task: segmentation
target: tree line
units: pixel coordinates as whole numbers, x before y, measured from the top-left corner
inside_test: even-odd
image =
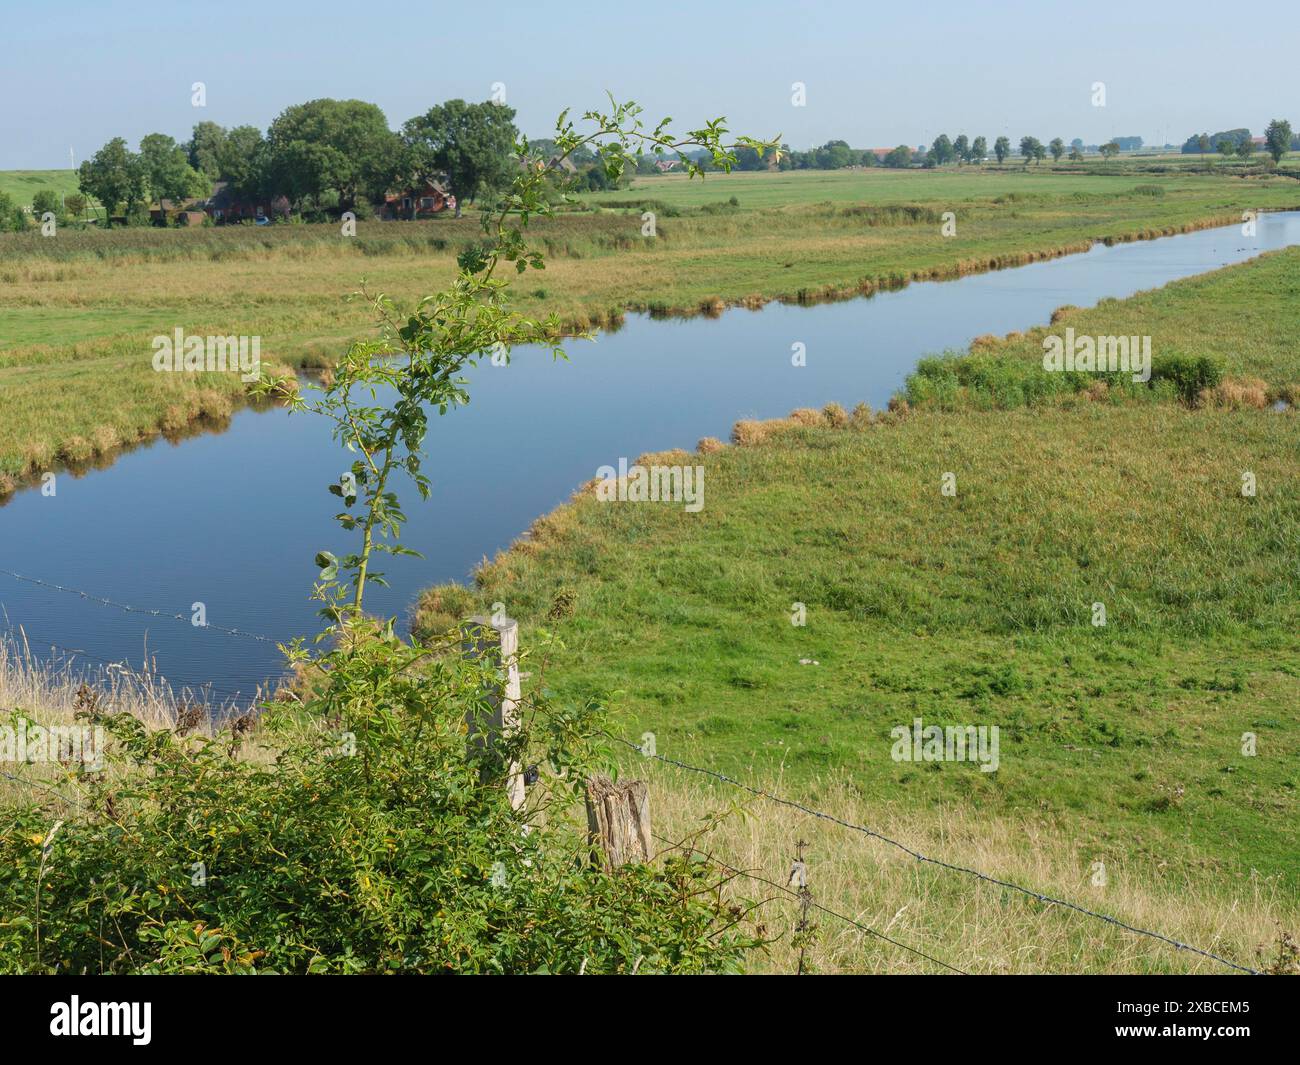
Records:
[[[408,120],[395,132],[379,106],[359,100],[318,99],[287,107],[264,132],[251,124],[227,128],[209,120],[194,125],[189,141],[179,142],[165,133],[149,133],[133,152],[123,137],[113,138],[79,167],[79,194],[32,203],[36,218],[50,210],[62,219],[79,217],[89,196],[103,204],[110,220],[149,221],[149,204],[166,199],[180,203],[209,195],[215,182],[223,181],[237,200],[266,203],[283,198],[289,210],[308,215],[352,210],[363,216],[390,191],[445,179],[459,202],[472,202],[506,188],[517,169],[515,111],[501,103],[450,100]],[[888,151],[852,148],[846,140],[834,140],[803,152],[783,144],[776,159],[747,147],[737,151],[737,170],[841,169],[852,166],[904,168],[979,165],[990,157],[987,137],[940,134],[927,150],[901,144]],[[1248,128],[1190,137],[1181,150],[1248,157],[1256,150]],[[1027,135],[1018,142],[1026,166],[1065,157],[1068,145],[1059,136],[1046,143]],[[578,188],[605,189],[611,182],[592,152],[585,150],[572,156]],[[1300,145],[1288,121],[1271,121],[1265,135],[1265,147],[1275,162]],[[0,229],[22,229],[28,225],[21,209],[5,198],[0,203]],[[1117,138],[1098,147],[1104,158],[1112,158],[1127,146],[1141,146],[1141,137]],[[990,153],[1000,166],[1014,153],[1009,137],[996,137]],[[551,140],[530,142],[533,157],[546,161],[555,149]],[[660,160],[647,155],[636,162],[638,173],[654,173]],[[1070,160],[1083,160],[1083,144],[1077,137],[1068,147]]]
[[[1203,155],[1216,150],[1226,158],[1233,156],[1248,158],[1253,154],[1256,148],[1250,128],[1239,127],[1211,134],[1207,132],[1190,136],[1181,147],[1182,154],[1198,154]],[[1264,135],[1264,148],[1276,165],[1288,151],[1300,150],[1300,137],[1294,134],[1288,120],[1274,119],[1267,126]]]
[[[294,210],[314,209],[357,210],[382,200],[387,191],[447,179],[459,200],[471,201],[506,188],[516,169],[514,109],[492,102],[448,101],[406,121],[400,131],[393,131],[379,106],[359,100],[318,99],[286,108],[264,132],[249,124],[228,129],[208,120],[195,125],[187,143],[158,132],[145,136],[134,153],[122,137],[113,138],[79,167],[81,192],[100,200],[110,214],[137,220],[152,201],[181,201],[209,195],[215,181],[224,181],[236,199],[265,202],[283,196]]]

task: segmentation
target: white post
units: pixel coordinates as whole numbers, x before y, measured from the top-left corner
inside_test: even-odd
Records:
[[[504,737],[517,733],[519,726],[518,707],[521,697],[520,676],[518,666],[518,623],[513,619],[498,617],[499,626],[489,617],[477,615],[468,619],[469,630],[464,641],[464,654],[472,659],[486,659],[498,668],[499,682],[491,697],[493,711],[486,724],[486,736],[477,736],[480,722],[467,717],[471,739],[483,749],[491,749],[495,737]],[[525,784],[519,763],[512,760],[507,769],[507,788],[512,808],[518,810],[523,806],[525,799]]]

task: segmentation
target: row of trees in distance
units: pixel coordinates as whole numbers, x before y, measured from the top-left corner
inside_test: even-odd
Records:
[[[393,131],[379,106],[359,100],[318,99],[286,108],[263,133],[249,124],[228,129],[208,120],[195,126],[187,143],[158,132],[144,137],[134,153],[123,138],[113,138],[80,166],[80,189],[102,202],[111,214],[137,215],[153,201],[207,196],[215,181],[225,181],[235,196],[255,201],[285,196],[295,209],[328,201],[342,211],[381,201],[388,191],[446,177],[459,198],[470,201],[506,187],[514,172],[515,112],[504,104],[450,100],[406,121],[400,131]]]

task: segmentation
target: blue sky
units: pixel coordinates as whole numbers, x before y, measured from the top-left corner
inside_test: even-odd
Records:
[[[797,149],[842,137],[856,147],[927,143],[940,133],[1082,138],[1090,144],[1124,134],[1180,143],[1191,133],[1248,124],[1257,134],[1271,117],[1286,117],[1300,127],[1300,4],[1291,2],[1168,0],[995,2],[747,2],[535,3],[368,5],[336,0],[203,3],[84,2],[26,3],[0,0],[0,22],[7,38],[0,73],[0,169],[67,167],[71,147],[78,163],[114,135],[136,145],[143,134],[160,130],[183,140],[198,120],[265,126],[287,105],[322,96],[364,99],[381,105],[393,126],[447,98],[486,99],[499,81],[523,131],[546,136],[559,110],[597,105],[606,89],[682,124],[725,114],[733,131],[766,137],[780,133]],[[206,84],[207,107],[191,106],[191,84]],[[791,106],[793,82],[807,85],[807,106]],[[1092,106],[1092,84],[1106,85],[1106,107]]]

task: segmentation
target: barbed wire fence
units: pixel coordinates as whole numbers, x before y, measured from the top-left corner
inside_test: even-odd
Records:
[[[964,866],[925,854],[879,831],[754,786],[716,770],[697,766],[659,754],[653,750],[610,732],[602,731],[606,738],[648,758],[684,771],[708,777],[754,796],[884,843],[897,849],[918,861],[1023,895],[1045,905],[1056,906],[1125,931],[1204,958],[1239,972],[1261,976],[1260,971],[1162,933],[1141,927],[1070,901]],[[954,972],[970,974],[886,936],[854,919],[819,904],[808,896],[806,885],[797,892],[752,872],[733,867],[711,856],[706,857],[731,873],[777,888],[799,900],[804,910],[811,908],[852,924],[861,930]],[[186,615],[135,607],[79,590],[0,568],[0,573],[20,581],[74,595],[85,601],[131,613],[192,623]],[[221,634],[275,644],[283,643],[271,637],[234,628],[204,625]],[[4,778],[21,783],[33,783],[6,773],[0,773]],[[53,789],[47,788],[71,804],[77,804]]]
[[[1063,907],[1088,917],[1102,921],[1134,934],[1149,937],[1181,950],[1196,954],[1242,972],[1258,975],[1259,971],[1160,933],[1127,923],[1115,917],[979,871],[924,854],[891,837],[869,827],[851,822],[834,815],[755,787],[718,771],[697,766],[664,756],[613,733],[605,732],[606,737],[647,757],[682,770],[706,776],[745,791],[755,796],[891,845],[917,860],[950,871],[974,877],[980,880],[1027,896],[1041,903]]]

